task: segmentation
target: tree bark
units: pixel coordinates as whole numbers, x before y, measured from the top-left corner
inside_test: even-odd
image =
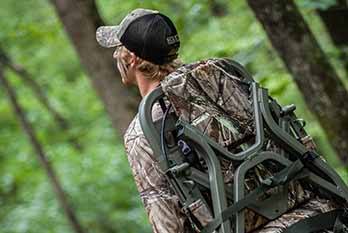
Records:
[[[68,202],[66,195],[55,172],[46,155],[44,151],[35,134],[33,127],[27,119],[24,111],[19,104],[14,90],[12,88],[4,76],[3,71],[3,67],[0,63],[0,82],[6,91],[8,95],[11,104],[15,113],[18,118],[23,129],[25,133],[28,137],[37,156],[37,157],[45,171],[56,195],[59,203],[63,209],[66,216],[74,232],[79,233],[85,233],[73,209]]]
[[[319,15],[326,27],[333,41],[336,46],[348,45],[348,32],[347,28],[348,10],[348,2],[345,0],[338,0],[336,4],[333,6],[325,10],[318,10]]]
[[[339,50],[339,57],[344,67],[347,77],[348,75],[348,32],[347,28],[348,10],[348,2],[345,0],[338,0],[335,5],[325,10],[318,10],[318,13],[324,24],[333,42]]]
[[[276,50],[292,75],[306,102],[308,107],[315,115],[326,132],[331,144],[346,166],[348,162],[348,96],[347,91],[333,68],[324,54],[296,6],[292,0],[248,0],[249,5],[264,28],[273,46]]]
[[[94,0],[51,0],[80,58],[81,62],[92,82],[93,87],[101,98],[105,106],[111,120],[113,127],[119,132],[123,133],[134,116],[140,98],[131,93],[130,90],[123,87],[115,64],[112,58],[112,49],[101,48],[97,43],[95,37],[95,32],[98,26],[105,25],[98,12],[96,4]]]

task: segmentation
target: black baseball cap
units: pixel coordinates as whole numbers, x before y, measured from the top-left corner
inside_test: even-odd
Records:
[[[96,32],[96,39],[101,46],[109,48],[124,45],[129,50],[139,57],[155,64],[162,65],[170,62],[177,58],[180,45],[179,37],[176,29],[172,21],[166,16],[157,11],[139,8],[132,11],[123,19],[119,25],[113,26],[103,26],[98,28]]]

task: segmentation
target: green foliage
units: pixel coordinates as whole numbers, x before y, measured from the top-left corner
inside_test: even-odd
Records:
[[[336,4],[336,0],[298,0],[299,7],[309,9],[316,9],[325,10],[330,7]]]
[[[86,229],[92,232],[150,232],[150,228],[133,181],[120,136],[116,137],[102,105],[97,97],[80,65],[79,61],[49,1],[31,0],[16,2],[9,0],[2,0],[0,4],[0,13],[2,17],[0,35],[1,46],[12,56],[15,62],[23,65],[44,88],[55,108],[67,118],[72,127],[67,134],[61,131],[27,86],[12,72],[6,70],[6,76],[15,88],[21,104],[27,111],[27,116],[33,124],[41,142],[65,189],[69,195],[69,199]],[[270,93],[283,104],[296,103],[298,115],[306,119],[309,132],[316,140],[321,152],[332,165],[338,166],[337,158],[328,144],[328,140],[317,122],[307,109],[297,88],[281,62],[271,47],[263,31],[244,1],[220,1],[227,6],[228,14],[224,17],[212,17],[207,0],[189,0],[185,1],[175,0],[158,1],[144,0],[115,1],[98,0],[100,12],[107,22],[116,24],[132,9],[138,7],[158,9],[173,18],[178,28],[182,42],[181,57],[185,62],[189,62],[209,57],[230,57],[242,62],[262,85],[270,89]],[[11,110],[4,92],[0,91],[0,230],[4,233],[72,232],[48,182],[46,176]],[[330,54],[331,62],[337,64],[337,51],[328,40],[324,30],[313,9],[329,7],[335,1],[325,0],[318,1],[298,0],[299,5],[306,13],[306,17],[325,51]],[[76,150],[67,140],[71,137],[76,137],[83,147],[82,152]],[[348,178],[344,169],[340,167],[342,177]],[[336,66],[340,73],[340,67]]]

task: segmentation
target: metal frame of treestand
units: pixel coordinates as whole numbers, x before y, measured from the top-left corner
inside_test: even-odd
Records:
[[[165,114],[162,119],[154,122],[152,118],[152,109],[155,103],[162,100],[165,96],[161,88],[159,87],[147,95],[140,104],[139,111],[140,123],[146,138],[159,162],[161,168],[165,173],[171,186],[179,198],[184,210],[188,211],[188,206],[200,199],[205,204],[209,206],[214,219],[202,229],[203,233],[213,232],[224,233],[245,233],[244,209],[248,208],[271,220],[277,218],[287,211],[289,182],[295,180],[305,180],[320,193],[327,193],[333,197],[347,204],[348,196],[348,188],[337,173],[313,151],[306,148],[298,139],[307,136],[304,126],[294,113],[295,106],[291,105],[281,108],[268,94],[267,90],[260,87],[238,63],[233,62],[236,72],[247,80],[250,86],[250,97],[252,101],[256,136],[253,145],[237,154],[233,154],[191,125],[178,119],[174,113]],[[278,164],[280,171],[263,181],[261,185],[248,193],[244,191],[244,184],[246,173],[257,165],[269,161]],[[187,162],[176,140],[170,140],[170,135],[190,143],[190,147],[207,166],[207,173]],[[219,157],[229,160],[239,165],[235,171],[233,187],[224,184],[220,165]],[[282,148],[280,153],[265,151],[263,146],[267,139],[272,139]],[[203,196],[202,190],[210,190],[211,200],[210,206]],[[265,196],[265,192],[278,187],[269,197],[261,202],[260,198]]]

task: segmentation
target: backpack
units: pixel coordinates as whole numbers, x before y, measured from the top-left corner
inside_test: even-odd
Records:
[[[289,228],[286,232],[311,232],[326,229],[344,229],[346,221],[346,207],[348,200],[348,188],[339,176],[317,153],[311,137],[305,132],[303,120],[297,118],[295,114],[295,104],[282,107],[268,94],[266,89],[260,87],[240,64],[228,59],[209,59],[183,66],[169,75],[162,81],[160,86],[145,97],[139,107],[139,117],[142,130],[171,186],[178,197],[183,208],[195,229],[200,232],[241,233],[253,230],[258,226],[276,218],[315,195],[321,195],[341,202],[344,208],[303,220]],[[152,108],[157,101],[161,106],[164,115],[160,120],[152,121]]]

